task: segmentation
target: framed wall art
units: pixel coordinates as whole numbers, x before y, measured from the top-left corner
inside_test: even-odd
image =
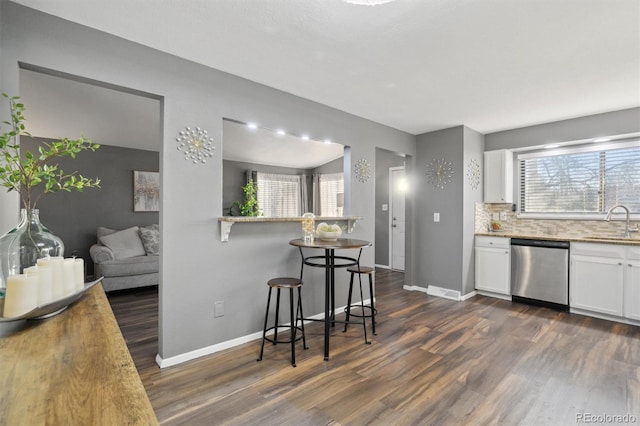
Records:
[[[160,191],[160,187],[159,172],[133,171],[133,196],[134,212],[155,212],[159,211]]]

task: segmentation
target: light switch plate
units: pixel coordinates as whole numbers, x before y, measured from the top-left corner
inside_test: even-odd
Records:
[[[388,204],[382,204],[382,211],[388,211]]]
[[[433,221],[436,222],[440,222],[440,214],[439,212],[435,212],[433,215]]]
[[[214,317],[220,317],[224,316],[224,301],[214,302]]]

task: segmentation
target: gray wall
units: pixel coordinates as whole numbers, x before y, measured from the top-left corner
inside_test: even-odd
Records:
[[[101,180],[101,189],[86,189],[81,193],[73,191],[69,193],[62,191],[44,196],[38,203],[37,207],[40,211],[40,219],[51,231],[62,239],[65,245],[65,256],[75,255],[85,259],[89,274],[93,274],[93,266],[89,254],[89,247],[96,242],[96,227],[102,226],[114,229],[122,229],[133,226],[142,226],[159,222],[159,212],[133,212],[133,171],[159,171],[159,154],[155,152],[102,145],[96,152],[81,152],[75,159],[61,158],[58,163],[61,169],[68,173],[76,171],[83,176],[93,178],[98,176]],[[37,146],[49,139],[23,137],[20,144],[30,152],[37,153]]]
[[[484,140],[481,134],[464,126],[451,128],[417,136],[416,166],[419,186],[415,198],[416,231],[414,260],[416,265],[416,284],[423,287],[434,286],[458,291],[463,295],[475,290],[473,253],[475,204],[482,201],[482,183],[475,189],[471,188],[467,176],[468,163],[473,159],[482,165]],[[444,189],[435,188],[427,182],[425,175],[426,167],[432,160],[442,158],[451,163],[454,171],[451,183],[447,184]],[[440,212],[440,223],[433,222],[433,212]]]
[[[405,158],[396,153],[380,149],[376,149],[375,166],[375,265],[389,266],[389,211],[382,211],[382,204],[389,204],[389,168],[394,167],[403,166],[405,162]]]
[[[287,241],[300,236],[298,223],[237,224],[232,227],[230,242],[221,243],[218,216],[222,211],[222,173],[221,144],[223,117],[234,117],[245,122],[256,121],[269,128],[283,127],[296,134],[322,134],[339,143],[350,146],[349,164],[363,158],[373,162],[375,147],[413,155],[415,150],[415,136],[331,108],[148,48],[8,2],[2,2],[2,51],[0,75],[1,86],[9,93],[18,93],[18,62],[22,62],[156,95],[162,99],[163,139],[160,153],[161,197],[160,225],[161,229],[159,355],[163,360],[261,331],[266,293],[266,280],[271,277],[299,273],[300,257]],[[184,160],[183,154],[176,149],[176,137],[186,126],[206,128],[214,141],[216,155],[205,164],[195,165]],[[357,224],[351,237],[374,241],[374,184],[365,185],[354,182],[349,201],[350,213],[366,217]],[[322,311],[323,285],[322,270],[305,272],[305,312],[311,316]],[[216,301],[225,301],[225,316],[214,319],[213,308]],[[17,218],[18,204],[14,197],[1,194],[0,205],[11,202]],[[372,264],[373,250],[364,252],[363,262]],[[347,273],[339,270],[335,278],[340,282],[347,282]],[[345,287],[338,286],[338,301],[345,298]],[[413,280],[410,271],[405,279]]]
[[[417,140],[416,158],[418,183],[416,195],[416,279],[417,285],[425,287],[429,285],[462,291],[462,279],[461,274],[463,229],[461,225],[463,216],[463,150],[464,126],[418,135]],[[452,163],[454,172],[451,183],[445,186],[444,190],[434,187],[428,183],[425,176],[426,166],[434,159],[443,159]],[[436,224],[433,220],[433,212],[440,212],[440,222]]]
[[[485,150],[512,149],[548,144],[555,142],[572,141],[606,136],[626,134],[640,132],[640,107],[576,118],[493,133],[485,134]]]

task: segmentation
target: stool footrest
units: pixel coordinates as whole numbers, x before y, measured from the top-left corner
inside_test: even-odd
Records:
[[[264,339],[274,344],[291,343],[291,337],[287,340],[279,340],[281,339],[276,340],[269,336],[265,336]],[[295,341],[300,341],[303,337],[303,329],[296,326],[296,337]],[[291,327],[287,325],[288,326],[277,326],[278,330],[278,335],[283,332],[291,330]],[[270,327],[266,329],[267,334],[270,330],[275,330],[276,327]]]
[[[369,305],[364,305],[364,311],[369,310],[369,313],[367,314],[363,312],[359,314],[355,313],[352,312],[353,309],[359,309],[362,311],[363,306],[362,306],[358,304],[354,304],[352,305],[344,308],[344,312],[350,315],[350,316],[359,317],[372,317],[372,316],[377,314],[377,309],[373,308]]]

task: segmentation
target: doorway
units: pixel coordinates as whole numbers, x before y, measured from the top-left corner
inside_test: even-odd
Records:
[[[389,243],[389,265],[392,270],[404,271],[405,267],[405,197],[407,186],[405,167],[389,167],[389,198],[390,204],[389,208],[390,212],[389,217],[390,236]]]

